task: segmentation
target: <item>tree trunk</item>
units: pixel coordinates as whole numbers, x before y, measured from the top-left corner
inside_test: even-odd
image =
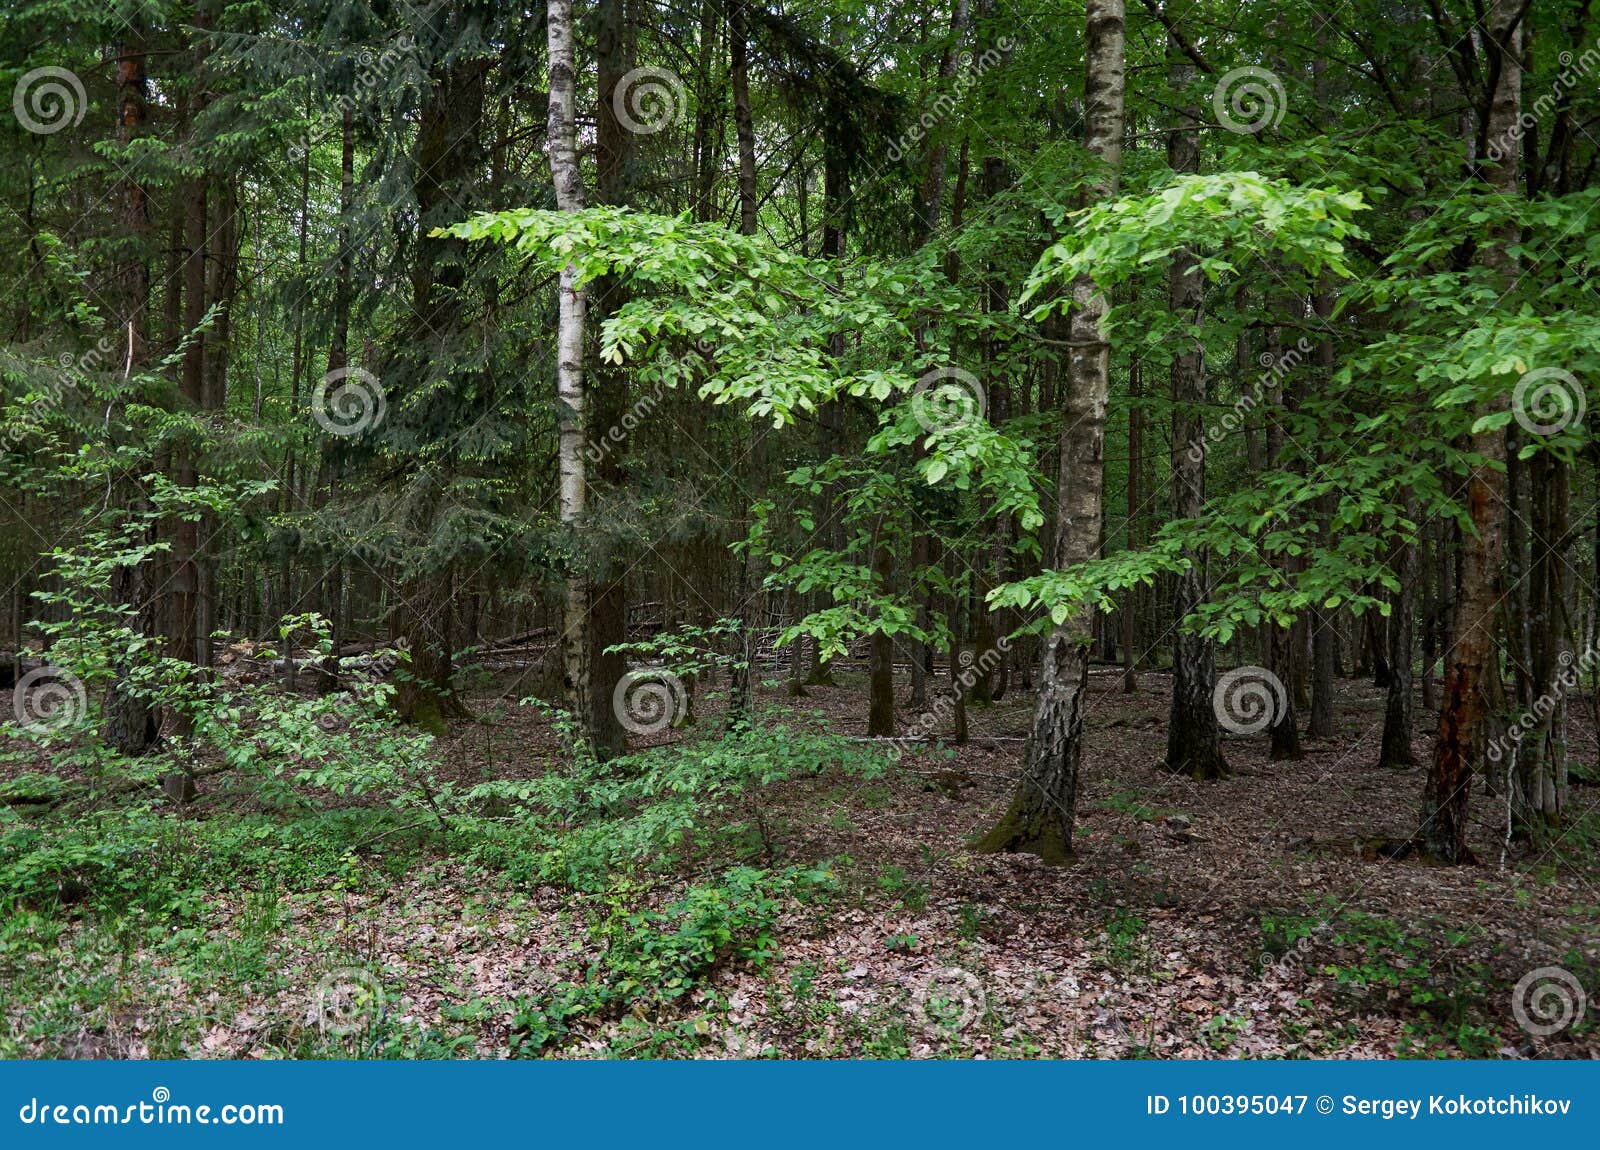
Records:
[[[341,118],[340,211],[332,322],[327,361],[327,377],[348,368],[350,320],[354,294],[353,277],[354,166],[355,142],[353,110],[346,104]],[[342,610],[344,594],[344,566],[342,552],[326,556],[321,592],[323,611],[329,623],[332,651],[321,667],[320,690],[331,691],[339,687],[338,654],[343,645],[346,625]],[[322,443],[318,501],[332,502],[337,499],[344,465],[344,438],[330,435]]]
[[[717,0],[701,0],[699,18],[697,107],[693,139],[695,171],[694,218],[699,222],[710,222],[715,216],[715,185],[721,162],[718,125],[720,93],[714,80],[712,66],[715,59],[718,36]],[[602,81],[600,103],[603,108],[613,88]],[[609,23],[609,16],[601,15],[600,23]],[[730,8],[742,1],[730,0]]]
[[[1216,680],[1214,643],[1185,629],[1184,623],[1208,595],[1208,556],[1202,549],[1184,548],[1185,567],[1174,579],[1172,689],[1165,770],[1199,779],[1224,778],[1229,770],[1220,746],[1219,726],[1213,698]],[[1169,306],[1175,315],[1189,324],[1193,332],[1174,356],[1171,367],[1172,425],[1172,513],[1175,519],[1199,519],[1205,502],[1205,440],[1204,411],[1207,400],[1204,353],[1200,335],[1204,319],[1204,282],[1196,256],[1181,248],[1172,258],[1169,273]],[[1178,112],[1167,142],[1169,167],[1179,175],[1199,173],[1198,109],[1186,104]],[[1192,69],[1175,39],[1169,36],[1168,55],[1171,89],[1181,95],[1189,85]]]
[[[975,847],[980,850],[1034,853],[1048,863],[1061,863],[1071,856],[1093,619],[1092,608],[1079,609],[1051,631],[1044,648],[1039,691],[1022,777],[1005,816]],[[1094,558],[1102,513],[1105,411],[1109,386],[1109,348],[1102,326],[1107,300],[1086,275],[1072,284],[1073,307],[1060,448],[1059,497],[1054,565],[1065,570]],[[1116,195],[1124,130],[1125,44],[1124,0],[1087,0],[1086,20],[1085,143],[1102,165],[1086,192],[1091,203]]]
[[[1505,439],[1502,430],[1482,430],[1471,435],[1471,450],[1481,461],[1469,474],[1465,503],[1475,531],[1461,535],[1461,564],[1441,708],[1430,767],[1422,801],[1419,837],[1426,853],[1439,863],[1460,864],[1473,861],[1467,842],[1470,789],[1486,712],[1482,682],[1492,653],[1503,528]],[[1490,67],[1489,76],[1499,76],[1489,97],[1489,114],[1481,132],[1487,140],[1511,138],[1521,116],[1521,57],[1523,5],[1512,0],[1490,0],[1485,18],[1488,31],[1483,50],[1499,68]],[[1508,287],[1517,273],[1512,247],[1521,239],[1519,226],[1511,222],[1482,235],[1478,259]],[[1485,159],[1481,174],[1496,192],[1510,199],[1518,193],[1517,151],[1509,148],[1502,159]],[[1501,392],[1478,413],[1483,417],[1504,406],[1505,397]]]
[[[1130,406],[1128,420],[1128,444],[1126,545],[1132,551],[1143,545],[1141,496],[1142,492],[1144,413],[1142,403],[1142,376],[1136,355],[1129,365]],[[1126,589],[1119,619],[1123,666],[1123,693],[1134,694],[1138,689],[1138,675],[1135,648],[1137,641],[1137,616],[1142,587],[1136,585]]]
[[[738,159],[738,182],[741,234],[755,235],[758,227],[755,145],[755,137],[748,85],[748,34],[746,18],[746,0],[730,0],[728,14],[730,45],[730,82],[732,90]]]
[[[186,338],[190,341],[185,349],[180,370],[180,393],[183,409],[192,417],[198,417],[205,405],[205,336],[198,334],[206,314],[206,270],[208,197],[206,175],[202,172],[188,176],[182,184],[181,205],[184,221],[183,301],[182,320]],[[198,606],[200,583],[198,567],[201,544],[200,523],[187,517],[174,524],[171,555],[169,651],[176,657],[203,667]],[[194,488],[198,481],[198,466],[191,446],[179,448],[173,462],[174,481],[181,488]],[[203,66],[204,48],[197,50],[197,71]],[[201,106],[197,93],[191,114],[198,116]]]
[[[627,733],[613,705],[613,693],[627,672],[626,657],[609,649],[626,642],[628,556],[619,553],[611,532],[588,532],[594,564],[589,572],[588,669],[590,684],[589,734],[595,752],[603,761],[627,752]],[[596,153],[596,200],[603,205],[625,204],[633,135],[624,129],[615,112],[617,94],[628,66],[628,47],[622,0],[600,0],[595,10],[595,44],[598,78]],[[593,465],[586,477],[600,501],[620,494],[625,481],[624,460],[628,438],[612,436],[607,431],[623,423],[628,403],[628,373],[598,359],[585,396],[590,408],[586,423],[605,439],[606,451],[598,452],[585,440]],[[619,279],[608,275],[595,280],[589,296],[595,331],[626,302],[626,289]]]
[[[867,733],[872,736],[887,737],[896,734],[893,668],[893,638],[879,629],[870,636],[869,675],[869,708]],[[883,536],[887,526],[880,519],[872,547],[872,560],[874,580],[878,594],[887,596],[893,588],[893,562],[887,541]]]
[[[1443,564],[1439,554],[1439,539],[1443,529],[1436,522],[1426,531],[1418,546],[1425,548],[1419,574],[1422,582],[1422,600],[1420,610],[1421,638],[1421,705],[1426,713],[1433,714],[1437,707],[1434,685],[1434,671],[1437,655],[1437,641],[1439,633],[1439,597],[1437,589]]]
[[[148,354],[151,283],[149,268],[150,213],[149,198],[143,186],[130,174],[125,176],[120,189],[120,221],[130,248],[120,262],[119,287],[119,342],[127,348],[125,374],[130,377],[145,367]],[[119,662],[116,676],[106,694],[102,711],[102,737],[113,752],[133,756],[149,752],[158,740],[158,715],[149,700],[133,691],[128,679],[132,669],[126,662]],[[142,132],[148,119],[148,92],[143,19],[135,12],[128,26],[133,35],[119,47],[117,70],[118,142],[125,150]],[[148,595],[149,563],[117,569],[111,580],[117,602],[138,609],[133,626],[145,637],[155,633],[156,623]],[[19,617],[15,652],[22,649]]]
[[[1511,779],[1513,837],[1523,842],[1540,846],[1559,831],[1566,802],[1568,778],[1566,746],[1567,695],[1575,687],[1580,671],[1574,669],[1568,604],[1570,597],[1570,566],[1567,556],[1570,524],[1570,481],[1568,464],[1543,450],[1531,460],[1532,534],[1534,550],[1529,575],[1531,613],[1529,619],[1533,680],[1539,695],[1530,710],[1535,722],[1515,747],[1516,769]]]
[[[1297,760],[1303,757],[1299,739],[1293,684],[1293,629],[1281,627],[1268,619],[1264,622],[1266,667],[1278,686],[1271,694],[1282,706],[1274,710],[1270,727],[1269,759],[1273,761]],[[1285,434],[1281,414],[1284,403],[1283,389],[1274,389],[1272,401],[1265,405],[1267,454],[1270,465],[1281,466],[1285,443]],[[1269,335],[1269,353],[1274,364],[1280,361],[1282,350],[1279,329],[1274,326]],[[1286,560],[1275,555],[1274,562],[1282,571],[1286,566]]]
[[[560,410],[558,519],[569,531],[571,553],[567,573],[562,635],[566,702],[577,729],[574,734],[592,755],[587,726],[591,693],[588,632],[588,581],[577,538],[586,512],[584,342],[587,293],[578,283],[578,269],[569,263],[560,272],[557,353],[557,397]],[[585,193],[577,151],[572,0],[547,0],[549,71],[548,151],[558,209],[573,213],[583,210]]]
[[[1389,634],[1391,643],[1389,658],[1391,677],[1386,697],[1384,725],[1380,745],[1379,766],[1403,770],[1417,764],[1411,746],[1413,706],[1412,702],[1416,567],[1416,545],[1404,544],[1397,555],[1395,573],[1401,588],[1394,598]],[[1415,514],[1409,500],[1406,511],[1409,519]]]
[[[740,234],[754,235],[758,227],[754,125],[749,102],[747,32],[744,0],[731,0],[727,16],[730,48],[730,83],[732,89],[739,176],[738,183]],[[766,601],[760,585],[760,568],[755,548],[745,548],[739,568],[738,604],[740,625],[740,659],[733,672],[729,698],[728,726],[750,723],[754,700],[753,680],[761,606]],[[765,490],[767,430],[763,419],[753,425],[750,457],[755,471],[758,490]],[[748,514],[740,514],[740,535],[748,535],[749,526]]]
[[[1331,739],[1335,730],[1335,707],[1337,636],[1334,616],[1318,603],[1310,613],[1312,652],[1311,694],[1307,738]],[[1319,382],[1325,387],[1330,386],[1334,371],[1336,350],[1331,332],[1318,344]],[[1337,507],[1338,495],[1331,493],[1319,499],[1317,509],[1321,522],[1320,538],[1324,548],[1335,546],[1329,525]],[[1314,299],[1314,312],[1326,329],[1333,312],[1334,296],[1330,287],[1328,273],[1324,273],[1322,284]],[[1318,450],[1319,461],[1326,462],[1326,451]],[[1406,676],[1406,689],[1409,693],[1409,667]],[[1409,702],[1405,710],[1409,718]]]

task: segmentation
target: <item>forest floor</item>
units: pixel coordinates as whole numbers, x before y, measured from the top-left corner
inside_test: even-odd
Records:
[[[764,961],[721,960],[686,995],[574,1020],[553,1042],[527,1035],[552,1021],[546,999],[594,971],[597,929],[629,896],[658,907],[715,868],[598,894],[524,881],[401,837],[357,844],[303,866],[286,857],[220,891],[199,892],[181,905],[103,914],[86,905],[12,909],[0,922],[0,1055],[60,1057],[501,1056],[529,1052],[566,1057],[1600,1057],[1596,1010],[1548,1036],[1521,1027],[1513,999],[1526,975],[1555,966],[1600,995],[1600,785],[1573,785],[1567,834],[1533,857],[1504,856],[1502,800],[1479,789],[1473,796],[1473,867],[1443,868],[1383,857],[1382,844],[1410,837],[1424,772],[1374,768],[1384,696],[1365,682],[1340,683],[1337,738],[1307,745],[1303,761],[1268,762],[1266,737],[1228,739],[1231,779],[1202,784],[1156,771],[1165,744],[1166,676],[1144,674],[1138,694],[1123,695],[1119,673],[1094,673],[1074,864],[1053,869],[1028,856],[973,855],[965,844],[1003,812],[1021,763],[1030,702],[1021,695],[973,712],[970,746],[904,756],[874,778],[831,772],[776,783],[745,795],[755,867],[823,866],[833,881],[826,898],[779,900]],[[555,751],[548,724],[516,709],[493,724],[468,724],[438,745],[441,760],[469,776]],[[372,1017],[348,1036],[319,1031],[315,989],[331,970],[368,971]],[[864,721],[864,682],[849,674],[797,701],[770,694],[796,720],[854,734]],[[1575,706],[1573,756],[1592,764],[1595,733]]]

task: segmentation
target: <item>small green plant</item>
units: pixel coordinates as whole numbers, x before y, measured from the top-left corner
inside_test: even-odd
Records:
[[[878,878],[879,889],[890,896],[898,899],[906,908],[914,913],[919,913],[926,907],[929,896],[929,890],[926,884],[911,879],[904,869],[897,865],[891,865],[884,868]]]
[[[1119,907],[1113,914],[1105,929],[1106,945],[1105,962],[1114,969],[1129,970],[1149,964],[1149,947],[1145,937],[1146,923],[1131,911]]]
[[[963,903],[959,910],[959,922],[957,928],[957,936],[964,941],[971,941],[980,937],[983,920],[983,913],[981,907],[972,903]]]
[[[1199,1033],[1208,1046],[1219,1053],[1223,1053],[1231,1049],[1235,1042],[1250,1029],[1251,1021],[1248,1015],[1225,1012],[1213,1017],[1202,1025]]]
[[[1124,814],[1141,822],[1151,822],[1176,812],[1158,807],[1146,801],[1137,790],[1110,790],[1100,802],[1102,809]],[[1106,786],[1111,787],[1111,780],[1104,780]]]

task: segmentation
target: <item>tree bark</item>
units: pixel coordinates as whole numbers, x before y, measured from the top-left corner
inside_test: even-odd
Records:
[[[893,669],[893,637],[878,629],[870,636],[868,735],[889,737],[896,733]],[[887,542],[882,536],[888,526],[880,519],[872,546],[874,580],[879,594],[888,595],[893,585],[893,562]]]
[[[1390,643],[1389,659],[1391,674],[1386,696],[1384,725],[1380,742],[1379,766],[1403,770],[1417,764],[1411,743],[1413,721],[1413,671],[1416,567],[1416,545],[1404,543],[1397,554],[1395,573],[1401,588],[1394,597],[1389,631]],[[1408,501],[1407,516],[1414,517],[1414,511]]]
[[[1307,738],[1328,739],[1333,737],[1335,728],[1336,651],[1337,633],[1333,615],[1318,603],[1310,613],[1312,652],[1311,694]],[[1333,375],[1336,351],[1331,331],[1318,344],[1319,380],[1324,387],[1329,386]],[[1333,313],[1334,295],[1329,285],[1329,273],[1325,273],[1314,300],[1314,313],[1325,329]],[[1334,546],[1329,525],[1337,505],[1337,494],[1330,493],[1319,500],[1317,510],[1321,523],[1320,536],[1324,547]],[[1319,459],[1326,463],[1326,452],[1319,450]],[[1406,689],[1409,693],[1409,667],[1406,676]],[[1409,719],[1409,702],[1405,711]]]
[[[1440,863],[1462,864],[1474,861],[1467,843],[1470,791],[1486,715],[1483,682],[1492,652],[1503,529],[1505,439],[1502,431],[1490,429],[1471,434],[1471,450],[1481,461],[1469,474],[1465,502],[1474,530],[1461,536],[1461,563],[1441,710],[1421,810],[1419,838],[1426,854]],[[1521,117],[1522,55],[1522,5],[1514,0],[1490,0],[1484,17],[1488,33],[1484,45],[1497,81],[1490,92],[1483,139],[1510,139]],[[1517,260],[1511,248],[1520,240],[1520,228],[1514,222],[1489,231],[1481,240],[1478,259],[1497,279],[1509,287],[1516,273]],[[1517,150],[1509,148],[1501,159],[1483,159],[1481,173],[1493,191],[1510,198],[1518,193]],[[1505,405],[1504,393],[1481,405],[1480,416],[1489,414]]]
[[[610,533],[590,532],[592,564],[589,576],[588,662],[590,739],[597,755],[604,760],[627,752],[627,734],[613,706],[613,691],[627,673],[626,657],[609,649],[626,642],[628,556],[620,554]],[[628,46],[622,0],[600,0],[595,9],[595,46],[597,65],[596,200],[604,205],[625,204],[632,139],[615,114],[615,97],[628,67]],[[585,422],[606,439],[606,450],[596,454],[584,436],[593,465],[586,478],[600,501],[621,491],[625,481],[624,460],[628,439],[609,436],[606,431],[621,424],[626,413],[629,393],[627,372],[598,360],[587,387],[586,401],[592,406]],[[588,295],[595,331],[627,301],[626,287],[617,277],[606,275],[595,281]]]
[[[132,164],[120,187],[120,220],[129,249],[120,261],[118,302],[120,306],[118,342],[127,348],[125,374],[130,377],[145,367],[148,354],[151,281],[148,262],[151,227],[149,196],[132,173],[138,168]],[[109,748],[119,754],[134,756],[149,752],[158,740],[159,724],[155,708],[132,688],[129,678],[132,669],[125,661],[118,664],[117,673],[102,703],[102,737]],[[117,72],[118,142],[125,150],[144,130],[148,117],[148,89],[143,17],[135,12],[128,26],[132,36],[119,46]],[[119,568],[112,576],[112,590],[119,603],[136,609],[133,625],[146,637],[154,633],[157,624],[148,597],[149,563]],[[17,653],[21,652],[20,585],[17,590]],[[140,499],[135,489],[129,498]]]
[[[746,0],[729,0],[728,21],[730,44],[730,81],[734,104],[735,131],[738,156],[738,184],[741,234],[754,235],[758,230],[755,137],[748,82],[748,38]]]
[[[739,232],[745,235],[756,235],[758,223],[754,125],[750,105],[748,81],[748,35],[744,0],[730,0],[728,15],[730,54],[730,83],[732,89],[738,162]],[[752,717],[754,700],[753,677],[761,606],[765,600],[760,584],[758,557],[754,548],[747,547],[740,562],[738,595],[740,655],[731,677],[728,720],[730,727],[749,723]],[[751,457],[758,489],[765,490],[767,432],[764,420],[757,420],[752,428]],[[748,514],[740,514],[740,533],[747,536],[749,528]]]
[[[1142,378],[1138,357],[1134,355],[1129,367],[1128,465],[1126,499],[1127,520],[1125,529],[1127,546],[1132,551],[1143,545],[1142,517],[1143,459],[1144,420]],[[1139,682],[1135,649],[1137,642],[1137,617],[1142,588],[1136,585],[1125,590],[1119,621],[1123,667],[1123,693],[1137,694]]]
[[[1560,828],[1567,797],[1568,774],[1566,749],[1567,695],[1575,682],[1569,608],[1571,590],[1568,557],[1570,521],[1570,477],[1568,464],[1543,450],[1530,461],[1533,553],[1529,576],[1531,666],[1538,695],[1531,709],[1535,722],[1515,747],[1516,769],[1511,779],[1513,837],[1522,842],[1538,845],[1548,841]]]
[[[1202,549],[1184,548],[1185,567],[1174,580],[1172,690],[1165,770],[1201,780],[1226,777],[1229,769],[1220,746],[1219,724],[1213,700],[1216,678],[1214,642],[1184,629],[1183,623],[1204,601],[1208,593],[1208,556]],[[1204,322],[1204,283],[1196,256],[1182,248],[1173,255],[1169,273],[1169,305],[1175,316],[1194,330],[1184,341],[1171,364],[1172,428],[1172,512],[1175,519],[1199,519],[1205,502],[1205,409],[1207,390],[1201,329]],[[1178,175],[1198,173],[1200,167],[1199,112],[1187,102],[1178,111],[1167,141],[1169,167]],[[1169,86],[1182,96],[1194,71],[1174,38],[1168,36]]]
[[[1052,629],[1045,644],[1038,695],[1022,777],[1005,816],[975,847],[980,850],[1033,853],[1048,863],[1061,863],[1071,857],[1093,618],[1092,608],[1083,608]],[[1109,386],[1109,348],[1102,326],[1107,300],[1087,275],[1073,283],[1071,337],[1060,443],[1059,499],[1054,565],[1062,570],[1088,561],[1095,556],[1102,510],[1105,411]],[[1085,191],[1090,202],[1110,199],[1117,191],[1124,126],[1125,66],[1125,0],[1088,0],[1086,15],[1085,143],[1101,165]]]
[[[587,291],[578,284],[578,269],[570,263],[560,272],[557,353],[557,396],[560,409],[558,517],[569,532],[571,554],[567,571],[562,637],[566,702],[576,728],[574,734],[592,755],[587,728],[591,696],[588,631],[588,580],[577,537],[586,511],[584,344]],[[585,191],[577,154],[572,0],[547,0],[547,35],[549,62],[548,152],[558,209],[578,213],[585,207]]]

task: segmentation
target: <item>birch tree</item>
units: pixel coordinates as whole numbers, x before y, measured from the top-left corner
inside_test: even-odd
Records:
[[[978,843],[981,850],[1032,853],[1053,864],[1071,856],[1078,770],[1083,747],[1083,714],[1088,682],[1088,657],[1093,635],[1093,609],[1081,607],[1053,628],[1045,643],[1039,688],[1022,776],[1005,817]],[[1060,570],[1095,559],[1098,550],[1104,478],[1104,433],[1109,380],[1109,346],[1102,328],[1108,300],[1087,274],[1076,277],[1071,290],[1070,346],[1063,406],[1054,566]],[[1116,196],[1124,130],[1125,65],[1125,0],[1088,0],[1086,18],[1085,144],[1100,164],[1085,190],[1088,201],[1099,202]]]
[[[559,322],[557,346],[557,394],[561,420],[558,443],[559,494],[558,509],[559,521],[571,531],[573,547],[586,507],[585,440],[585,392],[583,368],[586,289],[579,284],[578,270],[571,262],[562,269],[559,279]],[[585,207],[585,194],[576,143],[574,43],[571,0],[550,0],[547,9],[549,72],[548,151],[557,205],[561,211],[575,213]],[[587,745],[590,710],[589,654],[587,637],[588,587],[581,559],[574,553],[567,573],[562,626],[564,681],[568,706],[576,727],[574,735]]]

